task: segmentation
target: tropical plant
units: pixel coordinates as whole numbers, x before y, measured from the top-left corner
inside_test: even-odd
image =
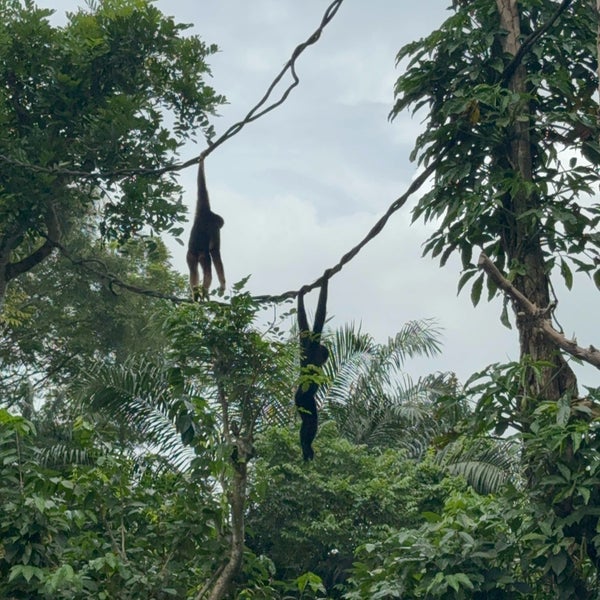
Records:
[[[176,468],[189,471],[202,487],[210,489],[229,506],[229,537],[221,536],[221,541],[229,540],[228,556],[220,554],[214,556],[214,569],[199,588],[198,597],[222,598],[232,587],[243,566],[248,467],[255,454],[254,437],[276,414],[283,400],[291,398],[292,382],[287,378],[293,350],[281,331],[274,323],[263,333],[255,325],[258,308],[248,294],[240,292],[240,283],[237,294],[227,298],[228,302],[206,299],[200,303],[181,306],[167,314],[165,330],[169,343],[160,356],[152,357],[141,355],[118,365],[111,359],[100,363],[81,376],[77,387],[78,393],[105,431],[113,423],[114,436],[130,454],[152,450],[161,454]]]
[[[226,550],[221,533],[224,515],[216,498],[192,478],[166,470],[150,455],[134,460],[115,449],[94,453],[100,438],[97,431],[85,427],[84,435],[75,433],[71,448],[85,449],[90,460],[84,465],[63,464],[62,468],[49,468],[37,443],[35,427],[28,421],[0,409],[0,497],[3,508],[0,518],[0,597],[5,598],[53,598],[57,600],[84,600],[118,598],[125,600],[162,599],[185,596],[213,572],[215,558]]]
[[[532,480],[526,486],[522,475],[504,484],[501,494],[479,495],[472,490],[452,492],[440,513],[425,514],[427,522],[416,528],[397,531],[384,540],[365,544],[357,551],[348,599],[372,597],[449,598],[493,598],[516,597],[532,600],[545,600],[549,598],[598,600],[599,594],[598,562],[600,539],[596,530],[600,484],[600,457],[598,442],[598,427],[571,417],[572,407],[565,401],[540,403],[533,414],[532,431],[522,437],[524,449],[538,468],[528,473]],[[578,408],[584,414],[589,407],[585,405]]]
[[[485,436],[472,437],[466,434],[450,442],[437,453],[435,460],[449,473],[456,476],[462,476],[479,494],[499,493],[505,484],[511,480],[515,483],[522,479],[520,464],[520,456],[521,446],[517,439],[501,439]]]
[[[82,264],[75,265],[66,258],[58,256],[45,261],[32,271],[14,281],[6,297],[3,313],[0,318],[0,403],[25,405],[42,401],[48,402],[61,395],[61,390],[80,373],[88,370],[103,356],[121,364],[131,355],[145,352],[158,357],[167,342],[161,326],[167,301],[155,299],[151,302],[143,295],[118,292],[101,280],[90,284],[90,274]],[[117,249],[115,245],[102,244],[81,220],[82,230],[65,236],[65,241],[98,270],[142,288],[149,288],[164,294],[172,294],[184,288],[184,279],[172,270],[166,248],[160,240],[131,240]]]
[[[342,434],[354,443],[383,448],[395,447],[404,449],[413,457],[421,457],[434,436],[442,432],[449,423],[440,418],[435,403],[440,397],[456,393],[457,383],[453,374],[438,374],[421,377],[415,382],[405,370],[405,360],[417,356],[432,356],[440,352],[439,331],[432,320],[410,321],[385,344],[377,344],[371,336],[351,326],[347,326],[334,332],[330,339],[331,359],[323,368],[330,384],[323,387],[319,397],[325,414],[335,420]]]
[[[387,538],[389,532],[404,527],[415,527],[422,522],[422,512],[440,512],[446,498],[453,490],[465,488],[464,480],[448,477],[430,456],[419,462],[407,458],[402,450],[389,448],[375,453],[364,445],[356,446],[340,435],[334,422],[330,421],[323,424],[315,443],[317,458],[309,464],[301,462],[298,455],[297,432],[288,428],[269,427],[257,439],[257,457],[250,479],[250,491],[248,515],[248,546],[255,554],[268,556],[274,563],[274,577],[288,582],[309,571],[320,577],[330,597],[340,597],[351,565],[355,548],[362,544]]]
[[[146,0],[119,0],[91,4],[68,14],[68,24],[54,27],[49,20],[52,11],[39,9],[32,3],[16,0],[3,0],[0,28],[0,77],[5,84],[0,91],[0,158],[0,307],[4,300],[7,284],[45,260],[73,226],[73,220],[96,206],[101,218],[100,231],[105,238],[124,241],[141,233],[168,231],[175,236],[182,232],[178,223],[184,214],[180,188],[166,168],[187,139],[201,133],[211,137],[208,116],[225,100],[204,82],[210,72],[205,59],[217,50],[194,36],[183,36],[187,26],[177,24]]]
[[[596,575],[588,572],[584,565],[600,566],[591,531],[598,528],[598,514],[578,514],[578,502],[566,502],[557,508],[554,488],[546,482],[540,486],[536,472],[560,479],[580,447],[578,439],[593,434],[589,419],[598,413],[592,398],[578,398],[577,379],[565,352],[600,368],[600,353],[592,346],[582,349],[575,340],[567,340],[553,320],[556,307],[554,276],[561,276],[568,290],[574,286],[573,268],[593,278],[600,288],[600,238],[596,230],[600,220],[600,206],[593,188],[599,182],[600,146],[599,105],[594,93],[598,88],[598,12],[594,2],[553,2],[549,0],[475,0],[471,2],[454,2],[452,14],[436,32],[401,49],[397,58],[408,66],[396,83],[397,100],[392,115],[408,107],[425,110],[426,130],[417,140],[413,155],[434,177],[433,188],[419,199],[413,216],[438,224],[424,249],[445,266],[451,254],[459,255],[464,269],[458,283],[459,291],[474,277],[470,298],[477,305],[486,282],[489,299],[504,294],[503,323],[509,327],[514,320],[519,335],[520,357],[514,364],[493,366],[477,377],[475,431],[500,434],[516,431],[521,460],[522,481],[533,495],[526,498],[554,518],[571,520],[566,542],[563,528],[544,520],[539,547],[552,548],[555,563],[545,563],[540,591],[560,597],[593,597]],[[548,462],[532,439],[544,440],[549,428],[536,426],[539,408],[553,402],[559,423],[578,432],[561,435]],[[593,477],[585,494],[595,495]],[[575,471],[579,482],[582,465],[577,463]],[[514,310],[514,319],[509,318],[509,304]],[[578,409],[588,404],[589,415]]]
[[[522,517],[518,510],[492,497],[482,497],[470,490],[454,492],[448,499],[441,514],[429,513],[425,515],[428,522],[414,530],[403,530],[393,534],[385,541],[365,544],[358,551],[358,559],[355,563],[351,581],[351,591],[344,596],[349,600],[358,600],[364,598],[435,598],[448,599],[525,597],[536,598],[526,594],[535,588],[542,572],[523,569],[518,560],[520,551],[514,529],[519,527]],[[550,597],[540,594],[539,599]]]
[[[576,395],[576,377],[556,345],[562,336],[550,324],[553,312],[551,275],[558,270],[569,289],[573,284],[571,266],[600,280],[597,260],[600,250],[600,238],[595,230],[600,220],[600,206],[593,196],[593,185],[599,181],[600,135],[599,106],[593,95],[597,87],[597,16],[593,2],[564,2],[559,6],[550,0],[453,2],[453,13],[436,32],[399,50],[398,61],[408,60],[407,68],[397,81],[393,116],[408,107],[427,110],[425,132],[418,137],[413,156],[436,173],[433,188],[418,201],[413,217],[437,222],[437,228],[424,247],[427,253],[440,257],[443,266],[454,252],[460,255],[464,272],[459,281],[460,290],[471,277],[476,277],[471,294],[474,305],[480,300],[485,274],[478,274],[478,265],[486,269],[489,298],[506,291],[515,303],[521,358],[529,357],[542,366],[540,376],[525,381],[528,396],[557,400],[565,394]],[[561,348],[587,358],[573,347],[561,342]],[[507,296],[503,321],[508,324]],[[472,260],[478,248],[484,255]],[[562,147],[576,154],[559,152]]]

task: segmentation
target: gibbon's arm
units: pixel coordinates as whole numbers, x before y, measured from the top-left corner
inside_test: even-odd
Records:
[[[314,334],[320,335],[323,329],[326,317],[326,310],[328,287],[328,279],[324,279],[321,285],[317,308],[315,316],[314,325],[313,330]]]
[[[298,300],[297,317],[300,335],[305,334],[310,332],[310,329],[306,315],[305,307],[304,302],[304,292],[301,291],[298,295]]]
[[[196,212],[198,213],[202,209],[210,209],[210,205],[209,196],[207,188],[206,183],[204,168],[204,160],[199,161],[197,180],[197,201]]]

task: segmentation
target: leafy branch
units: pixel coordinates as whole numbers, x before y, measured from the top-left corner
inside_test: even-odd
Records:
[[[86,179],[115,178],[137,175],[154,175],[159,176],[167,173],[180,171],[188,167],[196,165],[218,147],[242,130],[246,125],[258,119],[283,104],[294,88],[298,86],[300,81],[296,71],[296,61],[305,50],[319,40],[325,28],[331,21],[341,6],[344,0],[334,0],[327,8],[319,26],[308,38],[294,49],[290,58],[275,78],[263,96],[244,118],[227,129],[216,141],[209,143],[208,147],[198,156],[181,163],[172,163],[156,169],[142,168],[126,169],[104,172],[93,172],[69,169],[61,165],[54,167],[46,167],[33,164],[0,154],[0,161],[36,172],[57,174]],[[291,74],[293,81],[286,88],[278,99],[268,103],[274,91],[287,72]]]

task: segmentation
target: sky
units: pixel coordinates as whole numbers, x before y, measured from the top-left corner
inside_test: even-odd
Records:
[[[247,289],[256,295],[277,294],[312,282],[358,243],[396,198],[403,194],[418,171],[408,158],[423,124],[408,112],[390,122],[394,82],[401,73],[394,60],[400,47],[433,31],[448,17],[450,0],[421,0],[417,3],[397,0],[346,0],[317,43],[306,50],[296,63],[300,83],[283,105],[245,128],[207,157],[205,167],[212,208],[226,220],[222,233],[222,256],[229,285],[251,274]],[[330,281],[328,309],[330,328],[353,322],[383,344],[409,320],[433,318],[441,330],[442,353],[436,357],[411,360],[406,369],[414,377],[440,371],[454,371],[462,381],[491,363],[518,360],[518,334],[500,324],[501,298],[472,307],[468,287],[457,297],[457,283],[462,271],[458,260],[451,260],[441,269],[437,260],[422,256],[422,246],[435,225],[411,224],[411,212],[419,193],[390,218],[385,229]],[[243,117],[258,101],[289,58],[294,48],[317,28],[331,0],[158,0],[155,5],[178,21],[193,24],[191,32],[220,47],[219,53],[210,57],[211,85],[229,100],[213,121],[217,136]],[[600,347],[600,325],[597,316],[598,291],[586,277],[576,277],[573,291],[569,293],[557,282],[558,318],[567,336],[576,335],[580,345]],[[55,9],[57,21],[83,4],[80,0],[39,0],[38,6]],[[180,174],[192,215],[195,197],[195,168]],[[575,366],[582,385],[598,386],[597,369]],[[174,267],[185,273],[185,248],[169,241]],[[186,146],[182,161],[201,154],[203,144]],[[317,290],[306,297],[309,311],[316,305]]]

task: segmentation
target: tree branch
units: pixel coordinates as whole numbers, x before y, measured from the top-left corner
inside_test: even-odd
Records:
[[[528,50],[533,46],[542,35],[548,31],[559,17],[568,7],[572,2],[572,0],[563,0],[548,22],[547,22],[529,35],[523,42],[510,62],[503,71],[502,78],[505,84],[509,81],[520,64]]]
[[[47,230],[45,242],[36,250],[31,254],[22,260],[15,263],[7,263],[5,271],[5,280],[9,281],[21,274],[30,270],[49,256],[58,243],[61,233],[59,222],[53,207],[49,206],[45,219]]]
[[[569,340],[552,326],[549,316],[553,306],[541,308],[535,305],[512,285],[485,254],[481,253],[478,263],[478,267],[485,271],[489,278],[512,299],[523,313],[535,320],[539,329],[545,337],[565,352],[588,363],[600,369],[600,351],[590,345],[587,349],[579,346],[576,340]]]
[[[109,272],[108,268],[101,260],[92,258],[88,259],[75,257],[62,245],[57,242],[52,245],[59,250],[60,254],[70,261],[73,265],[78,266],[93,274],[106,283],[111,291],[116,294],[114,288],[117,287],[141,295],[168,300],[176,304],[193,302],[192,298],[182,298],[168,294],[164,294],[155,290],[140,287],[129,284],[123,281],[115,275]],[[91,265],[96,265],[101,268],[96,268]]]
[[[28,163],[0,154],[0,161],[37,172],[57,174],[84,179],[111,179],[136,175],[162,175],[169,172],[177,172],[191,166],[195,166],[215,149],[236,134],[246,125],[256,120],[284,103],[291,92],[300,82],[295,69],[297,60],[304,50],[318,41],[324,29],[334,17],[344,0],[333,0],[326,10],[319,26],[309,37],[309,38],[294,49],[290,58],[275,78],[261,99],[247,114],[244,118],[227,129],[216,141],[211,143],[201,154],[182,163],[172,163],[156,169],[122,169],[103,173],[99,172],[95,173],[58,167],[44,167]],[[293,80],[283,92],[279,98],[266,106],[274,90],[289,70]]]

